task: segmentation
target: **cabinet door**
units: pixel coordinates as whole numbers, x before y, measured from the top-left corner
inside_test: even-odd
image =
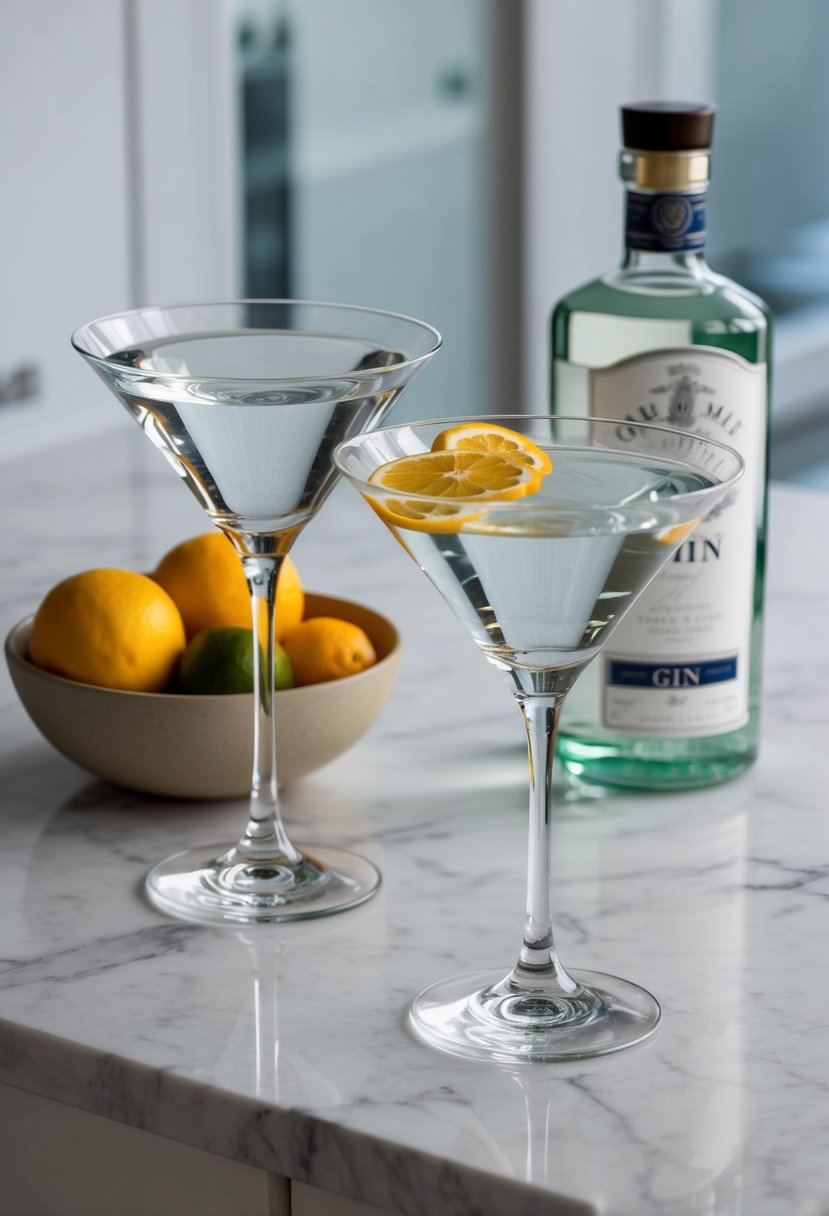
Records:
[[[146,1216],[149,1212],[172,1216],[289,1216],[289,1185],[287,1180],[214,1154],[5,1085],[0,1085],[0,1211],[19,1216]]]
[[[5,0],[0,6],[0,44],[4,66],[0,76],[0,223],[3,235],[0,279],[0,460],[109,425],[119,407],[68,344],[72,329],[95,316],[130,306],[130,249],[126,166],[130,153],[125,124],[125,22],[123,5],[110,0]]]
[[[389,1209],[381,1208],[338,1195],[326,1190],[306,1184],[294,1181],[291,1184],[291,1216],[396,1216]]]

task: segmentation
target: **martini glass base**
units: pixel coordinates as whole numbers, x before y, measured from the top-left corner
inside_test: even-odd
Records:
[[[211,924],[248,924],[280,922],[326,916],[363,903],[377,891],[381,880],[378,870],[366,859],[341,849],[314,846],[306,850],[301,845],[302,860],[294,866],[261,863],[254,865],[228,861],[234,846],[213,845],[178,853],[155,866],[146,877],[145,888],[149,900],[162,911],[178,919]]]
[[[655,1032],[661,1019],[661,1008],[653,996],[645,990],[618,977],[590,971],[569,971],[570,975],[582,988],[572,997],[539,998],[533,995],[503,995],[504,972],[490,971],[453,977],[428,987],[415,999],[410,1010],[410,1023],[418,1034],[435,1048],[467,1058],[512,1063],[527,1061],[558,1061],[605,1055],[641,1042]]]

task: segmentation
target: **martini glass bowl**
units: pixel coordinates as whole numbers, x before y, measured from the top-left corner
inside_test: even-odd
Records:
[[[376,891],[381,876],[368,860],[337,848],[295,846],[284,828],[278,802],[274,713],[274,603],[280,566],[298,535],[317,512],[338,478],[330,456],[336,444],[380,423],[411,379],[441,347],[440,334],[416,319],[370,309],[293,300],[247,301],[140,309],[96,320],[75,331],[73,344],[131,414],[240,555],[251,596],[254,638],[263,612],[267,615],[269,640],[263,673],[254,645],[254,758],[248,824],[240,841],[192,849],[161,862],[147,875],[146,892],[153,903],[171,916],[200,922],[248,924],[327,915],[363,902]]]
[[[558,719],[567,692],[586,665],[595,658],[623,616],[701,518],[736,494],[743,461],[729,447],[698,436],[662,427],[585,418],[506,416],[442,421],[383,428],[342,444],[334,454],[336,466],[360,491],[461,620],[486,659],[504,673],[521,711],[529,743],[530,805],[527,895],[524,935],[514,969],[457,976],[428,987],[413,1003],[409,1017],[415,1030],[433,1046],[463,1056],[511,1063],[529,1060],[556,1060],[602,1055],[641,1042],[656,1030],[661,1016],[659,1004],[648,991],[619,977],[588,971],[566,971],[556,953],[553,938],[550,885],[552,824],[551,776]],[[526,438],[552,460],[552,467],[524,497],[452,497],[384,488],[379,470],[391,462],[430,451],[438,436],[469,422],[505,427]]]

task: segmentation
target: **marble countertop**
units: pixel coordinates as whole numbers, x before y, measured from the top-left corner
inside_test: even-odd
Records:
[[[559,791],[555,893],[559,947],[565,963],[623,974],[654,991],[664,1006],[664,1026],[648,1045],[596,1061],[507,1069],[444,1057],[413,1040],[405,1024],[406,1002],[426,984],[456,972],[513,963],[523,923],[526,775],[522,725],[507,690],[427,583],[348,486],[341,486],[294,551],[309,587],[364,600],[393,618],[405,637],[405,661],[399,684],[382,718],[350,753],[285,792],[286,817],[298,839],[351,845],[380,865],[385,884],[366,906],[323,921],[246,931],[185,926],[166,920],[142,901],[139,881],[152,862],[190,844],[238,836],[245,805],[151,801],[98,783],[52,750],[27,719],[3,669],[0,679],[0,1081],[411,1216],[603,1213],[607,1216],[821,1216],[829,1211],[829,1030],[829,817],[827,803],[829,700],[829,568],[814,540],[829,531],[829,498],[778,487],[773,497],[763,751],[757,766],[738,780],[707,791],[670,796],[586,796],[564,784]],[[202,512],[126,417],[102,438],[3,467],[0,606],[2,632],[31,610],[57,578],[98,564],[150,568],[167,546],[204,529]]]

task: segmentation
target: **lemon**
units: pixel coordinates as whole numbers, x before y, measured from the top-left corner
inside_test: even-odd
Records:
[[[82,572],[61,582],[48,593],[35,615],[29,645],[30,658],[35,665],[76,681],[114,689],[149,692],[161,691],[169,684],[186,643],[181,615],[171,597],[149,577],[125,570],[104,568]]]
[[[352,622],[332,617],[316,617],[305,620],[286,635],[283,643],[292,664],[296,685],[302,686],[341,678],[361,672],[377,661],[376,650],[364,630]]]
[[[181,612],[188,639],[205,629],[226,626],[250,628],[252,619],[250,596],[240,557],[224,534],[218,530],[185,540],[165,554],[151,577],[167,591]],[[304,593],[302,583],[290,557],[285,557],[280,570],[276,595],[276,638],[280,641],[284,633],[302,620],[304,609]],[[259,638],[264,647],[267,639],[264,604]]]
[[[252,693],[254,684],[253,630],[234,627],[218,627],[201,631],[189,643],[181,661],[178,683],[180,692],[193,695],[216,695]],[[293,687],[294,679],[290,660],[281,645],[275,643],[275,689],[281,690]],[[259,649],[260,671],[264,672],[264,654],[260,644]]]

